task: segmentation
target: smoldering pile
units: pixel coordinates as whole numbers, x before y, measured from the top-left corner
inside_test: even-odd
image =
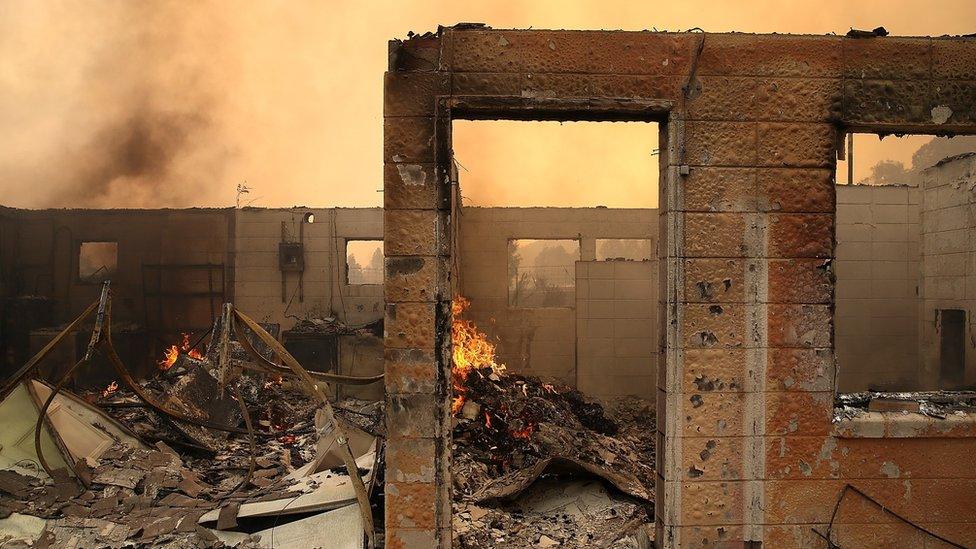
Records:
[[[461,547],[508,546],[604,546],[630,539],[635,545],[653,519],[655,422],[653,404],[636,398],[621,398],[602,404],[565,385],[545,383],[534,377],[495,372],[489,367],[470,370],[465,379],[465,400],[455,419],[452,470],[454,486],[456,544]]]
[[[295,381],[273,374],[247,371],[247,356],[235,341],[230,367],[239,371],[232,384],[220,384],[221,373],[206,356],[181,353],[165,370],[137,385],[142,392],[155,396],[167,409],[227,427],[223,432],[170,418],[145,402],[132,390],[114,383],[103,390],[75,395],[63,390],[55,394],[46,431],[58,445],[42,445],[52,476],[48,476],[33,457],[0,466],[0,546],[75,547],[239,547],[302,546],[301,539],[286,541],[296,532],[342,530],[335,539],[342,546],[362,546],[363,524],[348,472],[333,449],[322,445],[327,428],[321,416],[321,402],[304,392]],[[333,405],[337,418],[346,426],[358,470],[373,498],[374,511],[381,508],[382,454],[382,403],[345,399]],[[0,413],[8,419],[21,395],[41,403],[55,388],[38,379],[28,379],[3,401]],[[33,450],[34,420],[30,420],[30,442],[24,450]],[[13,455],[19,449],[4,449],[2,453]]]

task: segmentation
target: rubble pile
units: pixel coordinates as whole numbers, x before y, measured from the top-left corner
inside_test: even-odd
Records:
[[[33,459],[21,462],[14,468],[0,471],[0,547],[27,546],[26,539],[38,547],[270,547],[267,535],[288,535],[287,525],[353,511],[341,521],[359,525],[352,538],[361,546],[362,524],[346,470],[339,462],[327,463],[321,472],[312,471],[320,437],[316,414],[322,404],[279,377],[269,374],[243,374],[234,383],[253,422],[254,449],[248,434],[220,432],[174,420],[147,406],[131,392],[114,384],[104,390],[70,397],[104,414],[104,422],[114,421],[133,434],[134,445],[117,440],[99,453],[97,459],[79,460],[72,470],[56,468],[51,479]],[[240,405],[219,383],[209,361],[182,355],[167,369],[140,384],[143,390],[158,397],[168,408],[245,431]],[[349,398],[335,405],[336,415],[369,438],[382,434],[382,406]],[[362,475],[371,481],[379,453],[374,450],[357,460]],[[24,534],[22,524],[32,524],[35,531]],[[10,539],[11,530],[22,533],[17,542]]]
[[[320,545],[323,538],[335,549],[362,549],[365,541],[382,540],[384,453],[384,403],[327,397],[328,383],[369,384],[382,380],[382,376],[360,378],[305,370],[268,331],[228,304],[205,354],[196,351],[186,335],[168,350],[155,375],[138,382],[117,362],[120,379],[101,390],[76,395],[28,375],[38,359],[32,359],[14,381],[5,385],[0,411],[7,424],[0,443],[0,547],[303,547]],[[654,404],[637,398],[619,398],[599,403],[568,386],[510,373],[494,360],[494,347],[473,323],[461,319],[462,301],[453,325],[453,416],[454,544],[459,547],[648,547],[653,538],[655,425]],[[372,333],[381,323],[353,328],[327,319],[299,323],[295,329],[304,333]],[[102,338],[100,315],[89,348],[100,346],[112,357],[111,339]],[[234,317],[249,328],[231,338]],[[109,292],[105,286],[99,311],[106,308]]]
[[[382,318],[361,326],[351,326],[344,323],[340,320],[333,317],[325,318],[310,318],[298,320],[293,327],[289,329],[289,333],[296,334],[318,334],[341,335],[372,335],[378,337],[383,337],[384,322]]]
[[[841,393],[835,397],[835,422],[856,417],[867,412],[889,412],[916,413],[938,419],[946,419],[952,416],[963,416],[976,412],[976,391],[932,391],[910,392],[889,392],[867,391],[869,392]]]
[[[457,547],[507,546],[511,547],[554,546],[586,547],[611,545],[628,546],[653,519],[655,417],[653,404],[637,398],[623,398],[602,404],[565,385],[543,383],[537,378],[492,371],[488,367],[473,369],[466,377],[466,399],[457,414],[453,431],[454,527]],[[582,483],[587,487],[568,497],[565,491]]]

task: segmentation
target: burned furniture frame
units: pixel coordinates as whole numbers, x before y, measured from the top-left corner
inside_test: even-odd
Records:
[[[887,535],[877,516],[840,509],[834,530],[832,512],[847,482],[871,495],[908,519],[935,520],[944,533],[959,512],[919,494],[952,490],[955,501],[976,501],[976,480],[960,464],[976,450],[976,421],[936,425],[894,436],[885,430],[839,429],[834,423],[833,276],[828,267],[834,254],[835,159],[847,132],[958,134],[976,132],[976,40],[969,38],[903,38],[598,31],[502,30],[466,24],[390,43],[390,67],[385,79],[384,200],[386,329],[385,344],[388,436],[386,536],[391,547],[445,547],[451,545],[449,370],[453,239],[458,195],[450,157],[451,119],[648,120],[666,122],[661,159],[661,277],[663,367],[659,368],[656,521],[659,547],[694,547],[720,543],[775,547],[821,546],[825,530],[842,546],[854,533],[875,541]],[[723,389],[702,390],[694,380],[721,381]],[[648,108],[638,117],[627,104]],[[696,292],[699,285],[720,289],[710,293]],[[912,461],[922,451],[931,459]],[[915,491],[904,492],[908,478]]]

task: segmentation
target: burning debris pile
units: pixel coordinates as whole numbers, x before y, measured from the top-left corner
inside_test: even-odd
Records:
[[[361,548],[366,535],[373,536],[373,515],[382,517],[381,486],[383,420],[381,404],[348,399],[333,405],[309,391],[310,376],[284,351],[267,346],[295,371],[270,362],[261,373],[250,373],[258,367],[254,343],[229,338],[233,330],[216,327],[207,353],[194,350],[187,336],[167,350],[156,375],[138,383],[129,377],[104,389],[76,395],[26,375],[5,386],[0,412],[6,424],[0,457],[0,547],[302,547],[314,545],[309,533],[330,534],[333,547]],[[107,355],[112,356],[109,321],[100,316],[91,341]],[[254,321],[229,307],[223,321],[236,317],[253,331]]]
[[[510,546],[605,546],[626,539],[637,540],[644,526],[653,522],[654,464],[654,405],[636,398],[618,399],[607,408],[572,388],[506,372],[505,366],[497,363],[494,344],[472,322],[461,317],[469,303],[458,297],[453,304],[454,321],[452,326],[454,402],[453,458],[455,543],[461,547]]]
[[[382,517],[384,417],[382,403],[345,399],[333,405],[322,388],[330,383],[367,384],[382,380],[305,371],[269,332],[228,303],[204,353],[184,335],[166,351],[154,376],[136,383],[112,348],[109,292],[105,286],[86,359],[96,349],[113,361],[120,378],[106,387],[75,396],[61,388],[73,369],[54,386],[33,378],[30,372],[62,335],[27,364],[4,389],[0,417],[10,421],[0,451],[0,546],[79,547],[304,547],[318,544],[308,536],[329,534],[329,547],[361,549]],[[494,346],[474,323],[462,317],[469,302],[459,297],[453,307],[453,457],[455,545],[461,547],[646,546],[653,520],[654,406],[635,398],[599,403],[567,386],[507,372],[496,360]],[[299,330],[374,330],[373,326],[350,328],[329,322],[300,324]],[[72,326],[96,309],[93,304]]]

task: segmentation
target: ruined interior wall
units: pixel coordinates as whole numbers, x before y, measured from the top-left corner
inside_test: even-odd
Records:
[[[976,326],[971,315],[976,314],[976,191],[976,157],[967,156],[929,168],[923,172],[922,241],[922,273],[920,319],[922,367],[922,385],[927,389],[949,388],[953,389],[970,388],[976,385]],[[965,373],[961,384],[940,380],[940,339],[941,325],[937,313],[938,309],[963,309],[967,314],[965,361]]]
[[[176,340],[181,332],[201,333],[209,329],[219,310],[222,296],[206,296],[211,290],[233,297],[233,268],[230,246],[233,218],[229,209],[139,210],[5,210],[4,234],[0,243],[3,268],[5,302],[0,329],[6,369],[19,367],[57,332],[51,328],[68,322],[99,297],[102,283],[79,280],[79,247],[85,241],[117,242],[117,272],[112,276],[113,320],[116,345],[127,366],[137,378],[154,369],[154,357],[161,355],[163,345]],[[75,349],[64,344],[56,357],[44,362],[42,374],[55,381],[73,362],[87,340],[82,331],[74,337]],[[74,387],[103,386],[117,377],[106,360],[97,359],[77,374]],[[172,268],[188,264],[199,265],[214,264],[214,268]],[[164,270],[154,270],[149,265],[168,265]]]
[[[585,335],[586,326],[577,326],[577,313],[572,306],[563,308],[533,308],[517,307],[509,305],[509,241],[513,239],[574,239],[579,241],[581,260],[592,261],[596,256],[596,239],[613,238],[649,239],[656,242],[656,209],[565,208],[494,208],[466,207],[461,210],[459,237],[457,248],[460,272],[458,286],[461,293],[472,301],[468,314],[490,337],[496,340],[499,359],[514,371],[528,375],[557,378],[573,386],[577,383],[577,338]],[[613,314],[610,318],[624,318]]]
[[[153,299],[145,300],[145,290],[154,291],[156,279],[144,278],[144,264],[224,264],[228,293],[233,291],[229,241],[232,229],[229,210],[209,209],[185,209],[180,210],[9,210],[14,221],[7,243],[14,248],[4,253],[11,257],[5,288],[7,296],[36,295],[54,297],[57,301],[59,318],[66,322],[99,296],[100,284],[85,283],[78,279],[78,247],[81,241],[113,241],[118,243],[118,272],[111,280],[114,294],[113,319],[121,323],[149,324],[153,328],[168,330],[210,327],[210,307],[208,299],[170,299],[164,306],[165,323],[160,323]],[[181,292],[207,290],[205,273],[170,274],[164,281],[164,291]]]
[[[651,400],[655,399],[659,350],[657,344],[659,295],[658,296],[658,261],[581,261],[576,264],[577,272],[576,310],[577,320],[577,379],[579,391],[594,397],[609,397],[632,395]]]
[[[236,284],[235,292],[238,306],[259,321],[280,324],[282,331],[289,329],[300,319],[333,317],[354,326],[377,320],[383,316],[382,285],[349,285],[346,276],[346,240],[364,240],[383,239],[382,211],[378,208],[303,208],[271,209],[247,208],[237,210],[235,240]],[[279,268],[279,244],[284,241],[297,242],[304,238],[304,271],[299,285],[300,273],[284,272]],[[303,223],[306,213],[314,214],[314,223]],[[283,276],[285,280],[283,297],[282,282]]]
[[[920,191],[915,187],[897,186],[837,185],[836,249],[835,254],[835,350],[838,363],[837,390],[843,392],[874,390],[901,391],[919,390],[918,297],[920,250],[920,228],[919,223]]]
[[[391,64],[385,80],[384,142],[387,267],[387,313],[386,360],[389,445],[386,532],[388,545],[411,547],[447,546],[450,542],[449,418],[444,328],[449,317],[445,261],[451,259],[449,183],[449,133],[434,118],[437,97],[483,95],[516,97],[506,103],[531,118],[532,97],[572,98],[583,112],[594,98],[633,98],[670,101],[661,206],[665,355],[660,381],[656,544],[662,547],[693,547],[761,541],[764,547],[823,547],[812,527],[824,532],[845,483],[861,486],[889,508],[963,544],[976,544],[975,512],[962,502],[976,502],[976,472],[960,466],[975,451],[973,431],[942,424],[889,437],[883,423],[868,436],[841,437],[833,424],[832,260],[834,249],[834,168],[840,128],[858,131],[976,132],[976,43],[973,39],[811,36],[585,31],[515,31],[462,27],[391,44]],[[920,542],[919,534],[858,499],[838,512],[833,531],[839,545],[864,546]]]

